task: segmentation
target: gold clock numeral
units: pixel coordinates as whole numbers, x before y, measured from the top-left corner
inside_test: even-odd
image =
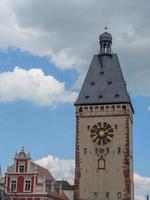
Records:
[[[93,129],[96,129],[97,131],[98,128],[96,124],[95,126],[94,124]]]
[[[113,138],[108,135],[107,136],[107,140],[108,138],[111,142],[112,139]]]
[[[91,131],[91,133],[96,133],[96,130],[92,128]]]
[[[110,124],[107,124],[106,129],[110,129],[111,128]]]
[[[103,127],[106,127],[107,123],[105,121],[103,124]]]
[[[98,122],[98,126],[101,128],[102,127],[102,123],[100,122]]]

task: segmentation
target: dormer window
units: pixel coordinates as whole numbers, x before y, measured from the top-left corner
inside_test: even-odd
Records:
[[[21,173],[25,172],[25,166],[22,164],[20,164],[19,167],[19,172]]]

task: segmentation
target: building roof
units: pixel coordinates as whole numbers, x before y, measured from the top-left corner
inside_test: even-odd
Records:
[[[36,168],[37,172],[40,177],[45,177],[46,181],[47,180],[55,181],[54,177],[52,175],[49,171],[49,170],[33,162],[31,162],[34,167]]]
[[[68,181],[65,180],[59,181],[56,182],[62,185],[62,189],[65,190],[74,190],[74,185],[71,185]]]
[[[126,86],[121,69],[117,54],[105,55],[98,54],[100,55],[94,55],[92,61],[85,79],[81,90],[79,95],[75,103],[75,105],[88,105],[93,104],[122,103],[131,103],[130,98],[127,91]]]

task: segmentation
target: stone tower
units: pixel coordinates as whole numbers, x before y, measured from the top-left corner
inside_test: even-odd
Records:
[[[99,36],[100,52],[98,55],[94,55],[90,66],[79,95],[75,103],[76,109],[76,156],[75,179],[75,200],[134,200],[133,187],[133,173],[132,140],[132,136],[133,110],[130,98],[127,91],[117,54],[112,53],[111,49],[112,41],[111,33],[105,32]]]

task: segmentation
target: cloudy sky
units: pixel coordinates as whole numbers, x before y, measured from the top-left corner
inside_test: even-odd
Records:
[[[134,168],[135,172],[136,198],[139,200],[144,198],[147,193],[150,193],[150,141],[149,127],[150,115],[150,52],[150,27],[149,23],[150,13],[150,0],[132,0],[121,1],[117,0],[30,0],[0,0],[0,125],[1,129],[0,158],[0,162],[4,172],[7,165],[12,164],[13,158],[15,151],[20,149],[23,144],[26,150],[30,151],[33,159],[50,169],[57,178],[61,178],[60,168],[63,171],[64,179],[73,180],[74,163],[75,137],[75,113],[73,104],[78,94],[89,65],[94,54],[97,54],[99,50],[98,38],[100,33],[104,32],[104,25],[107,20],[109,26],[109,30],[113,37],[113,52],[118,53],[123,72],[132,101],[135,112],[134,121]]]

